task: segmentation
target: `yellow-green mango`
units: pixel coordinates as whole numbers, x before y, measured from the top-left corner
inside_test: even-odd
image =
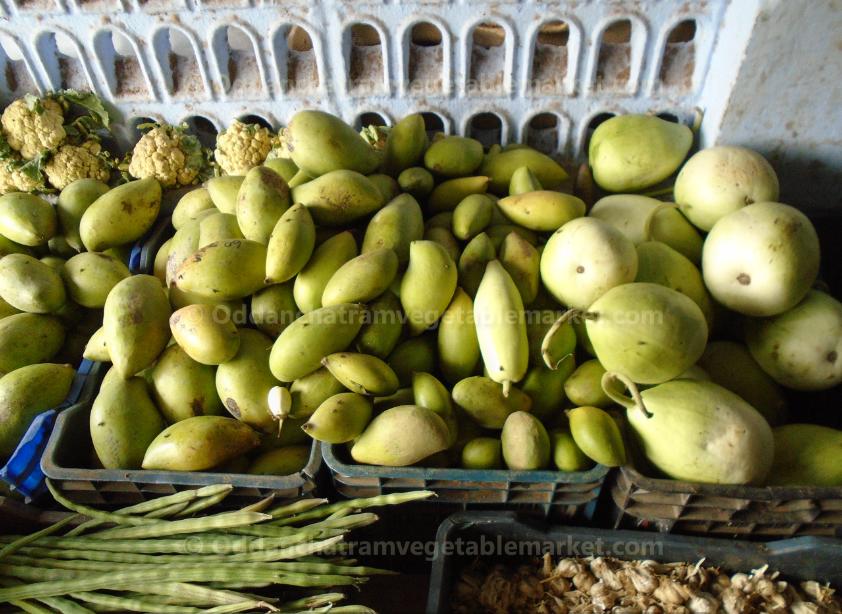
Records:
[[[52,254],[47,256],[41,257],[40,260],[42,263],[46,264],[61,274],[67,261],[67,260],[61,257]]]
[[[287,446],[264,452],[258,456],[254,460],[247,468],[246,473],[254,475],[266,475],[285,476],[295,474],[304,469],[309,461],[312,446],[304,445]]]
[[[281,284],[274,284],[256,292],[251,299],[250,317],[255,326],[270,337],[275,338],[290,324],[298,317],[298,310],[295,302],[293,290],[293,281]]]
[[[226,310],[215,305],[197,304],[184,307],[174,312],[169,321],[171,332],[177,344],[194,360],[204,365],[218,365],[232,359],[237,353],[240,343],[239,331]]]
[[[538,418],[525,411],[516,411],[507,417],[502,428],[501,438],[503,459],[508,468],[515,471],[536,470],[545,468],[549,465],[551,452],[551,444],[549,436],[545,428]]]
[[[103,326],[109,354],[116,372],[126,379],[152,365],[166,346],[170,338],[169,318],[171,314],[169,301],[157,278],[147,275],[135,275],[120,281],[109,294],[105,304]]]
[[[536,232],[553,232],[571,220],[584,216],[586,208],[585,203],[576,196],[559,192],[544,190],[539,190],[505,197],[498,201],[497,205],[506,217],[514,223]]]
[[[353,235],[348,231],[344,231],[329,238],[316,248],[308,263],[296,277],[293,287],[293,292],[296,304],[301,311],[306,313],[322,307],[321,300],[325,287],[335,272],[345,263],[357,255],[357,247]]]
[[[0,259],[0,297],[13,307],[22,311],[33,313],[56,313],[66,302],[65,288],[60,275],[55,269],[31,256],[23,254],[10,254]]]
[[[557,430],[550,433],[552,448],[552,454],[553,462],[558,470],[568,472],[577,472],[586,470],[591,468],[594,464],[582,451],[578,446],[569,431],[563,430]]]
[[[523,166],[517,168],[512,175],[509,182],[508,195],[511,196],[544,189],[537,177],[528,166]]]
[[[207,188],[203,187],[198,187],[189,191],[180,198],[173,211],[171,218],[172,226],[178,231],[187,221],[197,219],[197,214],[203,211],[216,209],[215,205]]]
[[[369,305],[368,317],[355,341],[355,346],[359,352],[384,358],[390,354],[399,341],[403,327],[403,316],[400,301],[392,291],[387,291]]]
[[[344,226],[380,209],[386,201],[373,182],[360,173],[350,170],[335,170],[294,188],[292,192],[294,202],[301,203],[307,207],[317,225],[327,226]]]
[[[257,166],[248,171],[241,185],[237,196],[236,215],[239,227],[245,238],[266,245],[272,232],[281,216],[291,206],[290,190],[286,182],[275,172],[265,166]]]
[[[488,236],[485,232],[481,232],[468,243],[462,252],[458,264],[459,283],[470,297],[475,296],[483,277],[487,264],[496,258],[496,249]]]
[[[0,319],[0,372],[8,373],[26,365],[48,362],[58,353],[65,341],[65,330],[60,320],[54,316],[26,313],[20,313]]]
[[[606,412],[600,408],[589,406],[583,406],[572,409],[567,412],[571,434],[576,444],[584,454],[596,462],[609,467],[622,466],[626,461],[626,453],[621,433],[615,420]]]
[[[425,230],[423,240],[434,241],[443,247],[454,262],[458,262],[461,251],[459,243],[448,228],[440,227],[433,227]]]
[[[373,410],[375,415],[383,412],[384,410],[401,405],[414,404],[414,395],[412,387],[404,387],[399,389],[394,394],[383,397],[375,397],[373,400]]]
[[[219,212],[215,212],[200,219],[199,224],[199,238],[197,249],[214,242],[232,239],[244,239],[243,234],[239,227],[236,216],[232,214],[228,214]]]
[[[520,384],[521,390],[531,398],[532,402],[530,411],[541,420],[548,420],[559,414],[565,403],[565,396],[564,387],[567,380],[576,367],[575,361],[572,356],[561,362],[557,369],[552,370],[543,365],[536,365],[531,367]]]
[[[297,379],[290,385],[289,389],[292,400],[292,407],[289,416],[294,419],[306,419],[323,403],[331,397],[347,390],[326,368],[321,368],[309,374]]]
[[[0,235],[0,259],[9,254],[18,253],[30,255],[34,255],[35,252],[27,246],[25,246],[10,240],[4,236]]]
[[[89,360],[99,362],[111,362],[110,355],[107,346],[107,341],[104,328],[100,327],[91,335],[85,346],[83,353],[83,357]]]
[[[653,240],[661,241],[681,253],[697,266],[701,266],[703,239],[696,229],[677,209],[668,207],[658,211],[652,220],[651,231]]]
[[[58,196],[56,207],[57,218],[62,233],[67,243],[78,252],[84,248],[79,230],[81,219],[86,209],[96,200],[111,189],[106,183],[93,179],[85,178],[76,180],[65,187]]]
[[[599,199],[590,210],[588,215],[599,219],[612,225],[636,245],[648,241],[655,240],[653,233],[653,222],[658,213],[664,209],[675,208],[674,204],[661,201],[651,197],[637,194],[612,194]]]
[[[591,137],[589,145],[588,158],[593,171],[593,178],[600,187],[609,192],[632,192],[639,191],[656,184],[673,174],[683,162],[692,144],[693,134],[689,127],[648,115],[619,115],[611,118],[598,126]]]
[[[271,233],[268,243],[266,267],[266,283],[283,283],[294,277],[309,261],[315,247],[316,235],[315,226],[307,208],[300,204],[296,203],[281,216]]]
[[[141,377],[132,377],[125,380],[113,366],[106,374],[97,396],[93,402],[90,414],[90,430],[92,443],[98,459],[105,469],[139,469],[149,445],[167,425],[152,400],[148,391],[146,381]]]
[[[605,374],[606,370],[597,359],[592,359],[580,364],[564,383],[564,392],[568,399],[576,406],[590,406],[600,408],[608,407],[613,401],[606,395],[602,387],[602,379]]]
[[[421,240],[411,242],[409,264],[401,282],[400,293],[401,304],[407,317],[410,335],[418,335],[436,322],[449,304],[456,288],[457,280],[457,266],[444,248],[432,241]]]
[[[337,352],[325,356],[320,363],[341,383],[354,393],[373,396],[388,396],[397,391],[399,384],[397,376],[388,364],[379,358],[374,356],[359,353],[347,352]]]
[[[526,147],[511,149],[495,154],[489,154],[484,157],[479,173],[490,178],[490,190],[497,194],[506,194],[513,175],[518,168],[528,167],[543,187],[547,189],[556,189],[569,177],[564,169],[550,157],[536,150]]]
[[[424,221],[424,229],[426,230],[438,227],[449,229],[452,228],[453,211],[444,211],[427,217]]]
[[[447,425],[450,435],[448,442],[449,448],[457,441],[459,425],[453,409],[450,393],[446,387],[432,374],[424,372],[414,372],[412,378],[413,404],[427,408],[440,415]]]
[[[162,285],[166,286],[166,270],[170,247],[172,243],[172,237],[166,240],[159,248],[155,256],[153,264],[153,275],[159,279]]]
[[[494,214],[495,202],[491,197],[485,194],[472,194],[464,198],[453,211],[452,222],[452,230],[455,237],[462,240],[469,240],[484,230],[490,224]]]
[[[220,415],[225,412],[216,391],[215,382],[215,367],[194,361],[177,343],[165,349],[152,369],[150,375],[150,386],[157,406],[166,420],[171,423],[198,415]]]
[[[214,177],[207,181],[206,186],[212,201],[216,208],[223,213],[236,215],[237,201],[239,190],[245,178],[244,176],[223,175],[223,176]]]
[[[431,213],[438,213],[446,211],[453,211],[464,198],[472,194],[486,193],[488,189],[489,177],[481,175],[482,176],[460,177],[439,183],[430,194],[427,203],[427,210]]]
[[[27,246],[38,246],[45,245],[57,232],[58,226],[56,213],[52,205],[37,195],[17,192],[11,192],[0,197],[0,234],[12,241]]]
[[[172,287],[175,283],[175,278],[179,268],[185,261],[199,249],[199,243],[201,228],[199,220],[187,220],[175,233],[171,239],[168,251],[166,267],[166,287]]]
[[[288,183],[296,174],[299,170],[293,160],[289,158],[267,158],[262,164],[278,174]]]
[[[499,469],[503,468],[502,445],[500,439],[489,437],[477,437],[468,441],[462,449],[461,456],[461,466],[466,469]]]
[[[21,311],[17,309],[4,300],[5,299],[0,298],[0,319],[2,319],[15,314],[21,313]]]
[[[47,246],[50,256],[48,257],[55,257],[65,259],[69,258],[83,250],[78,250],[69,245],[64,236],[60,235],[55,235],[48,241]]]
[[[219,397],[226,408],[233,416],[257,429],[267,433],[277,432],[276,422],[270,411],[268,399],[270,390],[280,384],[269,369],[269,358],[272,346],[272,340],[261,332],[250,329],[239,329],[240,342],[237,354],[231,359],[219,365],[216,371],[216,389]]]
[[[309,436],[318,441],[333,444],[345,443],[359,437],[371,420],[372,414],[372,404],[370,399],[360,394],[352,392],[343,392],[326,399],[309,418],[302,428]]]
[[[288,180],[288,185],[291,190],[297,187],[315,179],[315,177],[309,174],[302,170],[298,170],[292,178]]]
[[[405,169],[398,176],[398,183],[402,191],[412,196],[417,199],[424,199],[431,193],[435,185],[435,180],[432,174],[425,168],[416,166]]]
[[[349,346],[361,328],[364,317],[363,306],[356,304],[341,304],[318,309],[304,314],[287,327],[276,340],[272,348],[270,359],[270,367],[273,375],[280,381],[291,382],[318,369],[321,365],[322,358],[335,352],[340,352]]]
[[[538,246],[539,240],[538,235],[534,232],[521,226],[514,224],[492,224],[485,229],[485,233],[489,238],[495,250],[498,250],[507,236],[513,232],[517,234],[522,238],[534,246]]]
[[[774,460],[767,483],[771,485],[835,487],[842,486],[842,465],[839,460],[842,449],[842,431],[823,426],[811,424],[788,424],[774,429]]]
[[[133,242],[139,239],[153,226],[160,209],[162,193],[160,184],[153,177],[129,182],[114,188],[97,199],[85,210],[80,222],[80,236],[87,251],[99,251]]]
[[[179,289],[219,301],[238,299],[252,294],[264,286],[265,266],[267,251],[264,244],[254,241],[237,239],[212,243],[198,250],[181,264],[175,275],[175,284]]]
[[[442,315],[437,332],[437,340],[439,367],[446,380],[451,384],[455,383],[475,373],[480,359],[480,353],[473,313],[473,303],[470,297],[463,289],[457,286],[450,304]]]
[[[386,361],[396,374],[402,387],[411,386],[413,372],[432,372],[436,370],[436,340],[433,333],[427,333],[406,340],[398,344],[388,357]]]
[[[409,248],[411,241],[422,239],[424,230],[424,220],[421,209],[416,200],[410,194],[402,194],[392,200],[372,217],[366,228],[361,250],[363,254],[384,248],[391,248],[397,256],[402,268],[409,259]]]
[[[520,293],[523,303],[527,305],[533,302],[537,296],[540,283],[540,254],[534,246],[513,231],[504,240],[499,249],[499,260],[503,267],[510,276]]]
[[[398,176],[402,171],[415,165],[421,158],[428,145],[428,139],[423,116],[419,113],[414,113],[406,116],[391,127],[387,136],[383,162],[382,167],[384,172],[393,176]]]
[[[400,187],[394,178],[385,174],[371,174],[366,177],[375,185],[382,195],[385,203],[400,195]]]
[[[404,466],[411,465],[447,448],[450,434],[447,426],[440,416],[426,408],[410,405],[404,405],[387,409],[375,417],[356,441],[351,449],[351,456],[358,463],[389,466]]]
[[[290,121],[284,133],[286,150],[299,169],[315,177],[340,169],[348,169],[364,174],[372,173],[380,162],[380,157],[370,145],[350,126],[341,119],[328,113],[315,110],[305,110],[295,114]]]
[[[502,385],[484,376],[472,376],[459,381],[454,386],[452,390],[452,396],[455,403],[462,409],[478,424],[484,428],[495,429],[501,429],[509,415],[518,411],[529,411],[532,403],[530,397],[517,388],[511,387],[508,396],[504,396]]]
[[[83,252],[69,259],[63,268],[62,275],[67,292],[73,301],[86,308],[102,308],[111,289],[120,281],[130,276],[130,272],[126,265],[114,258],[103,253],[91,252]]]
[[[471,175],[482,164],[483,154],[483,148],[480,142],[471,138],[451,135],[435,140],[427,149],[424,155],[424,166],[432,172],[445,177],[462,177]]]
[[[260,439],[257,433],[247,425],[235,419],[221,416],[197,416],[177,422],[165,429],[151,442],[143,458],[142,469],[153,469],[169,471],[202,471],[241,456],[259,445]]]

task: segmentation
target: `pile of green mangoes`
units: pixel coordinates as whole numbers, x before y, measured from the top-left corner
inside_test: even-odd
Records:
[[[126,265],[130,248],[156,222],[161,202],[161,188],[154,180],[139,181],[112,189],[101,181],[85,179],[71,184],[60,193],[55,205],[33,194],[10,193],[0,197],[0,376],[0,462],[5,462],[36,415],[62,403],[69,393],[74,374],[91,333],[100,325],[103,307],[111,288],[131,274]]]

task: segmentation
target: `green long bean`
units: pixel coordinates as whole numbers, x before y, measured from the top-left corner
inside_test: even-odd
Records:
[[[233,614],[247,611],[262,607],[265,608],[268,604],[261,601],[248,601],[236,604],[218,606],[202,611],[206,614]]]
[[[321,522],[312,524],[302,528],[282,527],[275,527],[270,524],[266,525],[245,527],[237,529],[235,533],[257,537],[266,537],[270,538],[293,534],[305,528],[308,530],[315,530],[324,528],[351,529],[361,528],[374,523],[378,520],[378,515],[371,513],[363,513],[359,514],[345,515],[328,518]]]
[[[216,505],[220,503],[232,492],[229,490],[214,495],[198,499],[191,502],[175,516],[178,517],[187,517]]]
[[[161,519],[176,515],[189,506],[189,502],[184,502],[180,503],[175,503],[157,510],[143,514],[143,517],[151,519]]]
[[[63,614],[93,614],[92,610],[78,604],[71,600],[58,597],[44,597],[37,600],[54,609]]]
[[[43,607],[25,600],[15,600],[8,602],[12,605],[22,610],[28,614],[53,614],[53,610]]]
[[[324,518],[338,511],[346,508],[356,510],[389,505],[394,505],[427,499],[435,495],[434,491],[414,491],[403,493],[395,493],[366,498],[351,499],[315,508],[292,517],[277,518],[270,523],[271,526],[285,526],[308,520]]]
[[[328,499],[303,499],[291,503],[282,505],[272,509],[268,512],[274,519],[278,519],[292,516],[306,512],[312,509],[328,503]]]
[[[48,536],[58,531],[78,518],[78,515],[73,514],[41,530],[26,536],[21,537],[8,544],[0,550],[0,559],[10,555],[29,544],[36,541],[41,538]]]
[[[202,611],[200,608],[194,607],[159,604],[137,598],[123,597],[94,592],[74,593],[69,595],[76,600],[116,609],[112,611],[123,612],[127,611],[154,614],[195,614]]]
[[[72,501],[63,496],[56,488],[48,478],[46,483],[49,490],[56,501],[65,507],[79,514],[82,514],[90,518],[116,524],[135,525],[148,525],[156,522],[156,521],[140,517],[131,516],[108,512],[104,512]]]
[[[308,596],[292,601],[277,605],[279,612],[297,611],[303,608],[307,609],[311,609],[335,604],[347,598],[343,593],[324,593],[324,594]]]
[[[40,540],[44,547],[78,550],[157,554],[223,554],[249,552],[287,546],[302,542],[300,535],[292,535],[281,538],[257,538],[220,534],[209,534],[207,535],[192,535],[186,538],[178,539],[116,540],[102,540],[91,538],[73,538],[51,537]],[[323,534],[325,531],[317,531],[316,534]],[[5,539],[0,535],[0,543]]]
[[[145,526],[119,527],[98,532],[92,535],[98,539],[110,540],[115,539],[138,539],[155,538],[183,534],[197,533],[208,530],[217,529],[227,529],[247,526],[270,519],[270,515],[252,512],[225,512],[217,515],[173,521],[164,521]]]

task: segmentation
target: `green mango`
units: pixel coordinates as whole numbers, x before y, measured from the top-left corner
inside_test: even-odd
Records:
[[[115,368],[111,368],[106,374],[99,391],[92,405],[90,415],[90,432],[93,445],[97,458],[105,469],[139,469],[149,445],[164,429],[166,424],[150,397],[145,379],[138,377],[132,377],[125,379]]]
[[[63,268],[62,275],[67,292],[73,301],[86,308],[102,308],[111,289],[120,281],[130,276],[129,268],[120,261],[103,253],[89,252],[83,252],[69,259]]]
[[[53,206],[43,199],[33,194],[12,192],[0,196],[0,234],[11,241],[27,246],[37,246],[46,245],[49,240],[56,235],[58,228],[57,217]]]
[[[835,487],[842,485],[842,465],[838,462],[842,448],[842,431],[813,424],[788,424],[774,429],[774,460],[767,483],[773,486],[793,486],[806,487],[810,486]]]
[[[197,304],[184,307],[174,312],[170,318],[169,323],[174,340],[186,353],[193,360],[204,365],[218,365],[232,359],[237,353],[240,343],[239,331],[224,307],[204,304]]]
[[[302,428],[309,436],[318,441],[333,444],[345,443],[359,437],[371,420],[372,414],[372,404],[370,399],[360,394],[352,392],[343,392],[330,397],[321,404],[309,418]]]
[[[306,445],[287,446],[264,452],[258,456],[254,460],[247,468],[246,473],[254,475],[265,475],[284,476],[296,474],[301,471],[307,466],[311,453],[311,447]]]
[[[414,395],[412,387],[402,387],[394,394],[382,397],[375,397],[373,400],[373,410],[375,415],[381,413],[385,410],[397,406],[410,404],[414,404]]]
[[[290,324],[299,316],[293,293],[293,281],[282,284],[275,284],[258,291],[252,296],[250,314],[251,320],[258,329],[274,339]]]
[[[572,472],[578,472],[590,469],[594,464],[582,451],[577,445],[570,432],[563,430],[557,430],[550,433],[552,448],[552,456],[554,464],[559,471]]]
[[[400,300],[391,291],[387,291],[369,305],[368,313],[369,317],[361,329],[355,341],[355,346],[359,352],[384,358],[390,354],[399,341],[403,327],[402,315]]]
[[[511,470],[519,471],[544,469],[550,464],[551,446],[549,435],[540,420],[526,411],[516,411],[507,417],[503,426],[501,435],[502,453],[505,464]]]
[[[292,191],[293,201],[307,206],[316,224],[326,226],[345,226],[380,209],[386,201],[373,182],[360,173],[350,170],[334,170],[296,187]]]
[[[357,255],[357,247],[353,235],[347,230],[329,238],[316,248],[308,263],[296,277],[293,287],[295,302],[300,310],[306,313],[322,307],[321,301],[324,289],[335,272],[345,263]]]
[[[150,275],[135,275],[120,281],[109,294],[104,307],[103,327],[109,353],[115,371],[126,379],[152,365],[166,346],[170,338],[169,318],[171,314],[169,302],[165,293],[158,280]]]
[[[600,408],[605,408],[612,404],[612,400],[605,394],[601,383],[606,370],[597,359],[592,359],[580,364],[564,383],[564,393],[571,402],[578,406],[590,406]]]
[[[389,355],[386,361],[398,377],[399,382],[402,387],[411,386],[413,372],[432,372],[436,370],[436,341],[431,332],[408,339],[397,345]]]
[[[239,227],[236,215],[216,212],[199,219],[199,238],[197,249],[218,241],[222,241],[234,239],[244,239],[243,234]]]
[[[268,244],[266,267],[266,283],[283,283],[294,277],[309,261],[315,247],[316,235],[315,225],[307,208],[300,204],[296,203],[281,216],[271,233]]]
[[[499,261],[507,272],[518,289],[525,306],[536,300],[540,284],[540,255],[537,249],[530,243],[524,239],[516,232],[512,232],[504,240],[499,249]]]
[[[289,187],[291,190],[312,180],[316,178],[300,169],[288,182]]]
[[[39,259],[42,263],[46,264],[61,274],[64,268],[67,261],[66,259],[50,254],[52,255],[45,256]]]
[[[499,469],[503,468],[502,445],[500,439],[489,437],[477,437],[468,441],[462,449],[461,456],[461,464],[464,469],[480,469],[484,470]]]
[[[160,281],[163,286],[167,286],[166,275],[166,268],[169,254],[169,250],[172,243],[172,237],[166,240],[157,250],[153,263],[153,275]]]
[[[238,225],[245,238],[266,245],[273,230],[279,219],[290,206],[290,190],[287,184],[277,173],[266,167],[260,166],[248,170],[237,194],[236,214]]]
[[[201,229],[200,220],[187,220],[178,231],[177,230],[171,239],[167,257],[166,268],[166,286],[171,287],[175,284],[175,280],[178,270],[183,263],[199,249],[199,244]]]
[[[435,180],[432,174],[425,168],[416,166],[405,169],[397,176],[398,184],[401,190],[417,199],[421,199],[425,198],[433,191],[435,184]]]
[[[240,456],[257,447],[261,443],[257,433],[247,425],[235,419],[219,416],[196,416],[175,423],[164,430],[151,442],[143,458],[142,468],[149,470],[180,471],[203,471]]]
[[[600,187],[609,192],[636,192],[657,184],[672,175],[683,162],[693,142],[693,134],[689,127],[648,115],[619,115],[601,123],[592,134],[589,145],[588,159],[593,171],[593,178]]]
[[[47,246],[50,255],[44,257],[60,258],[65,260],[75,255],[81,251],[70,246],[64,236],[60,235],[55,235],[48,241]],[[106,250],[107,252],[111,250]]]
[[[287,183],[300,171],[291,158],[268,158],[263,162],[263,166],[268,167],[282,177]]]
[[[367,176],[370,181],[375,185],[382,195],[384,202],[387,202],[397,197],[401,192],[400,187],[394,178],[385,174],[372,174]]]
[[[446,380],[452,385],[476,372],[480,357],[480,352],[473,314],[473,302],[465,291],[457,286],[450,304],[442,316],[438,327],[437,340],[439,367]]]
[[[374,356],[359,353],[345,352],[337,352],[325,356],[321,362],[335,378],[347,388],[355,393],[373,396],[387,396],[396,392],[399,387],[399,382],[396,374],[386,362]]]
[[[517,234],[522,238],[534,246],[538,246],[539,238],[537,234],[530,230],[514,224],[492,224],[485,229],[485,234],[487,234],[495,250],[499,250],[506,237],[513,232]]]
[[[544,189],[537,177],[528,166],[521,166],[516,169],[512,175],[509,184],[508,195],[512,196]]]
[[[384,248],[391,248],[397,256],[399,264],[403,267],[409,259],[409,247],[411,242],[422,238],[424,230],[424,221],[422,211],[416,200],[410,194],[402,194],[392,200],[372,217],[366,228],[361,250],[363,254]]]
[[[486,232],[481,232],[468,243],[463,250],[458,263],[459,284],[471,298],[475,297],[485,271],[486,265],[496,258],[496,250]]]
[[[65,187],[60,193],[57,200],[56,211],[59,226],[66,241],[74,250],[79,251],[84,249],[80,233],[80,224],[82,216],[88,207],[101,196],[108,192],[110,188],[107,184],[97,180],[85,178],[76,180]]]
[[[112,362],[107,347],[107,341],[104,328],[100,327],[93,333],[87,341],[82,356],[86,359],[97,362]]]
[[[175,276],[175,285],[181,290],[193,293],[201,297],[222,301],[242,298],[252,294],[264,286],[265,266],[267,251],[265,246],[258,242],[247,240],[229,240],[210,244],[198,250],[184,261],[179,267]]]
[[[7,373],[28,365],[47,362],[54,358],[65,342],[65,330],[60,320],[53,316],[39,314],[19,313],[0,319],[0,373]]]
[[[204,187],[196,187],[185,194],[179,200],[174,209],[171,218],[171,222],[174,229],[179,230],[187,221],[197,219],[197,214],[203,211],[216,209],[208,189]]]
[[[435,323],[448,306],[456,288],[457,280],[457,266],[444,248],[434,241],[423,240],[411,242],[409,264],[401,282],[400,293],[401,303],[407,318],[410,335],[418,335]]]
[[[424,372],[415,372],[412,378],[413,404],[427,408],[441,416],[448,427],[450,435],[448,442],[448,449],[456,442],[459,432],[458,420],[455,415],[449,391],[435,376]]]
[[[23,254],[10,254],[0,259],[0,297],[10,305],[19,310],[32,313],[55,313],[66,303],[65,288],[60,275],[55,269],[31,256]]]
[[[496,204],[504,215],[515,224],[536,232],[553,232],[571,220],[585,216],[586,204],[576,196],[559,192],[544,190],[538,190],[501,198]]]
[[[483,176],[472,176],[452,179],[439,183],[430,194],[427,203],[427,209],[429,213],[439,213],[445,211],[453,211],[464,198],[472,194],[487,193],[490,178]]]
[[[412,405],[404,405],[387,409],[374,418],[356,441],[351,449],[351,456],[358,463],[389,466],[405,466],[414,464],[448,447],[450,432],[444,420],[429,409]]]
[[[606,412],[600,408],[589,406],[582,406],[567,411],[571,434],[576,444],[587,457],[605,466],[614,467],[623,465],[626,461],[626,453],[621,433],[615,420]]]
[[[220,415],[225,412],[216,391],[215,382],[215,367],[194,361],[179,345],[173,345],[166,348],[150,372],[150,386],[157,406],[164,417],[170,424],[198,415]]]
[[[321,302],[325,307],[342,303],[351,303],[355,302],[366,303],[380,296],[387,290],[394,280],[398,270],[398,258],[391,248],[382,248],[358,256],[343,264],[331,277],[324,289]]]
[[[211,178],[207,183],[206,186],[213,203],[220,212],[233,215],[236,215],[238,193],[245,178],[244,176],[237,176],[225,175]]]
[[[336,116],[318,110],[306,110],[295,113],[284,132],[286,148],[298,168],[314,177],[320,176],[336,170],[346,169],[365,174],[372,173],[380,163],[380,156],[352,127]]]
[[[535,176],[540,184],[547,189],[558,189],[568,176],[564,169],[550,157],[538,151],[528,147],[522,147],[515,149],[511,149],[495,154],[486,155],[478,173],[490,177],[490,190],[497,194],[506,194],[514,174],[520,167],[527,167]]]
[[[18,254],[34,255],[34,251],[27,246],[22,245],[8,239],[4,236],[0,235],[0,259],[10,254]]]
[[[433,241],[442,246],[453,261],[458,262],[461,251],[459,243],[448,228],[440,227],[433,227],[425,230],[423,239],[429,241]]]
[[[162,195],[161,186],[153,177],[125,183],[112,189],[98,198],[85,210],[80,222],[80,236],[87,251],[102,251],[109,248],[124,245],[138,240],[152,227],[159,214]]]
[[[419,113],[414,113],[406,116],[391,127],[387,136],[382,168],[385,173],[396,176],[419,162],[428,146],[428,139],[423,116]]]
[[[445,211],[433,215],[426,218],[424,222],[424,229],[427,230],[434,228],[439,228],[452,229],[453,211]]]
[[[480,142],[472,138],[450,135],[434,141],[427,149],[424,155],[424,164],[427,169],[436,174],[446,177],[463,177],[471,175],[481,165],[483,157],[483,148]]]
[[[472,376],[459,381],[454,386],[451,393],[455,403],[471,417],[481,427],[491,429],[501,429],[509,415],[518,411],[528,412],[532,404],[530,397],[517,388],[511,387],[508,396],[504,396],[502,385],[484,376]]]
[[[653,239],[667,244],[674,249],[681,253],[697,266],[701,266],[703,239],[694,226],[677,209],[668,207],[658,210],[651,221],[651,234]]]
[[[21,311],[17,309],[4,300],[5,299],[0,298],[0,320],[9,316],[16,314],[21,313]]]
[[[486,194],[472,194],[464,198],[453,211],[452,222],[452,229],[454,236],[461,240],[468,241],[481,232],[490,224],[494,214],[495,200]]]
[[[340,352],[349,346],[361,328],[363,321],[363,306],[356,304],[340,304],[318,309],[304,314],[287,327],[276,340],[272,349],[270,359],[270,367],[273,375],[280,381],[291,382],[319,368],[324,357],[335,352]]]
[[[323,403],[330,397],[346,391],[346,388],[324,367],[293,381],[289,388],[292,400],[292,407],[289,416],[294,419],[307,419]]]
[[[560,414],[565,402],[565,394],[564,389],[565,383],[576,367],[574,358],[572,356],[560,364],[557,369],[552,370],[543,365],[536,365],[530,368],[520,385],[522,391],[528,395],[532,401],[531,413],[541,420],[548,420]]]

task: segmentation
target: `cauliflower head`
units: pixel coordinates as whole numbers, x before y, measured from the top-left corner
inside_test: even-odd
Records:
[[[271,149],[265,159],[291,159],[291,154],[287,146],[287,141],[288,137],[286,128],[282,128],[273,140]]]
[[[79,146],[67,144],[61,146],[45,165],[44,170],[50,185],[60,190],[78,179],[89,178],[107,182],[110,176],[111,170],[109,163],[101,154],[101,145],[95,141],[89,141]]]
[[[197,182],[205,162],[201,146],[195,137],[185,134],[182,128],[166,125],[159,125],[146,132],[134,147],[128,169],[129,174],[134,178],[139,179],[153,177],[164,187],[188,186]]]
[[[19,152],[24,159],[31,160],[43,152],[56,149],[66,139],[63,111],[59,103],[51,99],[40,99],[30,96],[13,101],[3,112],[0,123],[7,142],[11,148]]]
[[[40,191],[45,188],[43,180],[40,181],[32,177],[19,167],[11,163],[0,162],[0,195],[12,192],[31,192]]]
[[[217,136],[214,158],[225,174],[231,175],[244,174],[250,169],[263,163],[266,159],[273,145],[273,137],[268,129],[256,124],[248,124],[235,120],[231,125]]]

